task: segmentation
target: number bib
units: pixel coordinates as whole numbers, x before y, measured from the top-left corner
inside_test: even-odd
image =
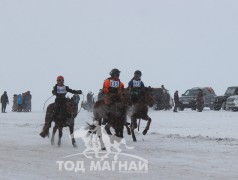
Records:
[[[119,81],[110,80],[110,87],[114,88],[118,88],[120,83]]]
[[[133,87],[141,87],[141,81],[139,81],[133,80]]]
[[[67,93],[66,88],[65,86],[57,86],[57,94],[66,94]]]

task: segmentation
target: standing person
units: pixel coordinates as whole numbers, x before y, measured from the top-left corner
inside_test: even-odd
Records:
[[[32,94],[31,96],[30,91],[27,91],[26,93],[25,100],[26,108],[24,109],[28,112],[31,111],[31,104]]]
[[[178,112],[177,110],[177,106],[178,107],[180,103],[179,99],[178,90],[176,90],[174,94],[174,102],[175,104],[173,112]]]
[[[103,88],[103,98],[105,103],[107,107],[107,111],[109,112],[110,106],[112,103],[120,101],[120,99],[119,95],[123,92],[124,88],[124,84],[120,81],[119,77],[120,75],[120,71],[118,69],[114,68],[115,69],[112,69],[110,73],[109,73],[111,77],[110,77],[105,80],[104,79]],[[102,124],[104,125],[106,124],[108,120],[104,118]]]
[[[100,89],[98,95],[97,100],[101,100],[103,97],[103,91],[104,90]]]
[[[143,92],[144,85],[143,81],[141,81],[142,72],[140,70],[136,70],[134,73],[134,76],[128,84],[128,86],[132,102],[134,104],[138,102]]]
[[[9,104],[7,93],[5,90],[4,93],[1,97],[2,109],[2,113],[6,113],[6,105]]]
[[[23,101],[22,96],[20,93],[17,97],[17,100],[18,112],[21,112],[22,110],[22,105]]]
[[[199,89],[199,92],[198,92],[196,100],[197,104],[197,108],[198,112],[202,112],[204,103],[203,97],[203,93],[201,89]]]
[[[18,98],[17,94],[14,94],[13,97],[13,102],[12,111],[15,112],[18,110],[17,100]]]
[[[51,123],[55,118],[58,113],[63,109],[65,108],[67,102],[67,98],[65,97],[68,91],[69,92],[73,94],[82,94],[82,91],[80,90],[73,90],[69,88],[70,87],[64,85],[64,77],[62,76],[58,76],[57,79],[57,84],[53,87],[52,94],[56,96],[55,101],[55,107],[53,112],[52,117],[50,120],[50,122],[46,121],[43,128],[41,134],[40,132],[40,136],[44,138],[49,132],[49,128],[51,127]],[[68,118],[66,117],[71,117],[71,114],[67,114],[65,118],[64,119]]]
[[[93,94],[90,90],[87,95],[87,99],[88,111],[92,111],[93,103],[93,98],[94,92]]]
[[[163,97],[163,104],[164,110],[169,110],[169,107],[170,103],[169,105],[170,101],[170,96],[166,90],[164,90]]]

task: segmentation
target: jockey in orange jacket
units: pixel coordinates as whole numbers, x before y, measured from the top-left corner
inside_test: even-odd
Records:
[[[119,96],[118,95],[122,93],[124,89],[124,84],[120,81],[119,77],[120,75],[120,71],[117,69],[112,69],[110,73],[111,77],[108,78],[104,81],[103,86],[103,91],[105,104],[110,104],[114,102],[119,100]]]
[[[115,68],[114,70],[113,68],[109,74],[112,76],[108,78],[104,81],[103,86],[103,97],[104,101],[107,106],[107,111],[110,111],[110,105],[113,103],[120,101],[120,96],[119,96],[124,90],[124,84],[120,81],[119,76],[120,76],[120,72],[119,70]],[[102,124],[105,125],[108,121],[108,120],[104,118]]]

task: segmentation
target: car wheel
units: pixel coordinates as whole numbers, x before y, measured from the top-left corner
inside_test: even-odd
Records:
[[[214,110],[217,111],[221,110],[221,107],[214,107]]]
[[[183,106],[179,106],[178,109],[179,111],[183,111],[184,109],[184,107]]]
[[[194,105],[194,108],[192,105],[191,110],[196,110],[197,109]]]

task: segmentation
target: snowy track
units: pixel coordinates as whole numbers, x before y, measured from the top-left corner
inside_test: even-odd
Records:
[[[82,152],[85,148],[83,143],[80,139],[76,139],[79,148],[73,148],[68,137],[69,133],[68,129],[63,130],[62,147],[51,146],[48,138],[43,139],[39,135],[44,119],[44,112],[20,113],[12,113],[0,114],[0,171],[1,179],[100,179],[123,179],[127,178],[134,179],[215,179],[238,179],[238,157],[237,153],[238,145],[238,113],[222,111],[216,112],[207,110],[201,113],[189,110],[177,113],[151,110],[149,114],[152,118],[151,128],[145,137],[141,133],[145,126],[145,122],[141,121],[140,132],[136,134],[138,142],[134,143],[131,137],[126,134],[127,145],[136,147],[132,150],[123,148],[123,153],[128,153],[145,158],[149,163],[149,172],[145,174],[111,172],[113,171],[77,173],[64,171],[60,172],[56,161],[57,161],[68,155]],[[81,127],[87,122],[91,122],[92,118],[92,114],[82,110],[77,117],[75,130]],[[81,160],[86,162],[91,160],[81,156]]]

